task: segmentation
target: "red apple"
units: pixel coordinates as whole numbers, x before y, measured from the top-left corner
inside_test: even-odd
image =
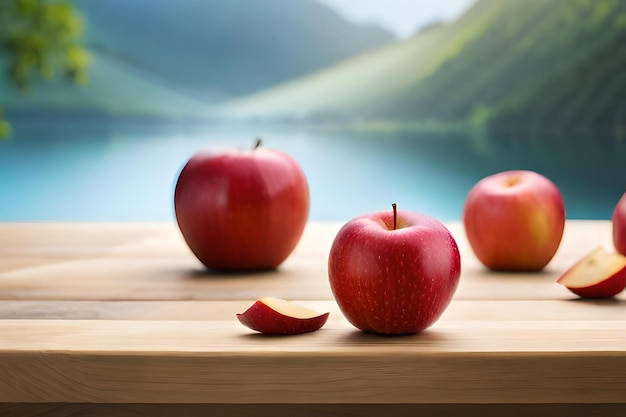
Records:
[[[209,269],[229,271],[258,270],[275,268],[287,258],[296,246],[303,232],[309,213],[309,188],[305,175],[297,162],[285,152],[258,147],[259,143],[251,150],[203,151],[195,154],[182,169],[176,184],[174,196],[174,206],[177,223],[186,242],[198,259]]]
[[[622,254],[626,256],[626,193],[625,193],[618,202],[613,213],[612,217],[613,237],[614,245],[617,251]]]
[[[236,316],[243,325],[251,329],[262,333],[271,334],[280,334],[284,335],[305,333],[314,331],[320,329],[327,321],[329,313],[320,313],[292,302],[277,298],[267,297],[256,301],[254,304],[243,313]]]
[[[332,244],[328,265],[329,282],[334,296],[346,319],[359,329],[368,332],[386,334],[407,334],[420,332],[435,323],[450,303],[458,285],[460,274],[460,255],[454,238],[444,225],[431,217],[407,211],[397,211],[393,204],[393,211],[374,212],[352,219],[341,228]]]
[[[602,248],[598,248],[577,262],[560,277],[557,282],[567,288],[574,293],[582,297],[595,298],[606,298],[611,297],[623,291],[626,286],[626,256],[613,252],[608,252]]]
[[[470,245],[478,259],[487,267],[494,270],[525,271],[537,271],[543,269],[554,256],[561,242],[565,223],[565,207],[561,193],[554,183],[540,174],[530,171],[506,171],[484,178],[475,185],[469,193],[464,206],[463,219],[467,237]]]

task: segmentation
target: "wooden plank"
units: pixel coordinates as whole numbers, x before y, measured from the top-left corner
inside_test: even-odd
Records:
[[[99,255],[106,252],[112,247],[138,241],[166,233],[170,234],[175,230],[175,226],[171,224],[131,223],[44,223],[0,223],[0,259],[12,259],[17,257],[34,258],[57,258],[73,258]]]
[[[0,262],[0,274],[3,273],[35,267],[45,266],[61,262],[72,261],[75,258],[69,257],[63,257],[53,258],[49,257],[47,258],[23,258],[1,259]]]
[[[137,417],[145,416],[158,417],[184,416],[189,417],[246,417],[250,416],[261,417],[318,417],[322,416],[345,417],[393,416],[398,417],[430,416],[463,417],[479,416],[484,417],[516,417],[520,416],[549,417],[559,416],[578,417],[600,416],[605,417],[623,417],[626,413],[626,404],[91,404],[87,403],[71,404],[66,403],[22,404],[0,404],[0,415],[15,417]]]
[[[102,255],[105,251],[106,256],[129,257],[136,259],[171,258],[193,259],[174,223],[150,224],[31,223],[0,223],[0,259],[31,258],[36,259],[42,254],[48,257],[61,254],[66,257],[90,254]],[[611,245],[611,225],[609,221],[586,221],[568,220],[562,244],[553,262],[558,269],[598,246]],[[311,222],[307,226],[300,244],[292,256],[298,258],[307,258],[317,261],[324,260],[327,256],[335,235],[342,225],[338,223],[325,223]],[[455,237],[464,258],[472,265],[479,265],[470,251],[461,222],[451,222],[446,224]]]
[[[57,320],[172,320],[191,321],[195,320],[214,321],[235,321],[235,314],[245,311],[255,300],[221,301],[30,301],[15,301],[9,300],[0,303],[0,320],[16,319]],[[626,299],[595,300],[574,299],[570,300],[483,300],[479,301],[456,299],[450,305],[440,320],[445,321],[586,321],[613,321],[626,319]],[[345,320],[335,302],[330,300],[292,300],[298,303],[318,311],[331,313],[329,320]]]
[[[251,299],[269,295],[286,298],[332,299],[327,274],[327,257],[333,237],[340,224],[310,224],[301,242],[292,255],[276,272],[236,275],[217,274],[206,271],[190,253],[173,225],[148,225],[141,227],[112,226],[111,230],[101,225],[69,227],[69,234],[76,233],[72,238],[65,237],[61,229],[45,225],[27,225],[27,235],[33,236],[40,226],[45,241],[34,246],[29,246],[30,238],[19,240],[20,245],[14,246],[5,243],[0,249],[0,260],[12,256],[9,267],[0,267],[0,299],[11,300],[164,300]],[[463,267],[462,278],[456,297],[460,299],[571,299],[570,292],[555,284],[556,279],[576,260],[599,244],[605,244],[610,235],[610,222],[573,222],[569,223],[561,250],[543,273],[519,274],[488,272],[472,255],[463,237],[461,225],[453,222],[450,226],[457,236],[462,251]],[[54,262],[40,262],[36,256],[55,258]],[[0,231],[10,229],[19,230],[16,225],[10,226],[0,224]],[[54,244],[58,241],[72,243],[68,246]],[[57,259],[68,255],[70,259]]]
[[[623,354],[626,343],[626,320],[599,321],[591,320],[543,320],[490,321],[476,320],[441,320],[422,334],[399,337],[385,337],[363,333],[354,328],[346,321],[334,317],[319,332],[288,338],[274,338],[255,333],[242,326],[235,319],[205,321],[159,320],[0,320],[0,352],[43,351],[141,354],[151,352],[177,352],[181,354],[196,352],[263,354],[291,352],[309,353],[313,357],[321,353],[376,354],[400,354],[408,352],[434,352],[438,353],[461,352],[470,353],[499,352],[619,352]]]
[[[210,273],[200,268],[193,259],[180,260],[158,259],[95,258],[53,263],[0,273],[0,299],[11,300],[244,300],[270,296],[292,299],[332,299],[326,264],[305,259],[292,258],[276,271],[238,275]],[[553,267],[542,273],[534,274],[518,274],[488,272],[480,267],[465,265],[455,299],[494,300],[537,300],[572,299],[576,296],[555,282],[564,270]],[[624,299],[624,293],[617,298]]]
[[[80,259],[87,257],[101,256],[142,259],[164,258],[169,259],[174,258],[195,259],[174,223],[57,223],[0,223],[0,260],[23,258],[56,257]],[[327,255],[327,250],[340,225],[331,223],[311,223],[306,226],[300,247],[295,250],[303,256],[316,258]]]
[[[436,348],[427,349],[427,341],[410,344],[403,350],[381,348],[365,339],[352,340],[360,346],[357,353],[343,351],[327,352],[296,351],[287,347],[279,351],[257,345],[255,352],[237,351],[219,354],[205,350],[216,334],[204,333],[205,341],[192,352],[162,350],[151,353],[107,352],[96,346],[102,339],[98,334],[92,344],[92,352],[47,350],[3,352],[0,362],[0,402],[184,403],[495,403],[624,403],[626,399],[626,356],[619,352],[596,351],[547,353],[527,351],[522,355],[517,351],[493,353],[443,352]],[[83,329],[85,337],[93,334]],[[181,333],[173,333],[171,337],[180,337]],[[351,341],[344,335],[342,342]],[[293,344],[282,340],[283,345]]]
[[[175,228],[171,225],[148,225],[144,228],[126,230],[121,226],[114,227],[112,235],[106,228],[88,225],[84,231],[80,226],[70,227],[68,233],[77,233],[72,239],[63,237],[62,229],[41,226],[46,239],[33,246],[29,245],[40,225],[25,224],[26,233],[15,244],[9,239],[0,248],[0,265],[12,264],[8,267],[0,268],[0,299],[68,299],[73,300],[122,299],[161,299],[254,298],[272,293],[272,289],[284,285],[293,297],[300,293],[311,294],[311,298],[331,297],[327,282],[325,262],[319,262],[320,257],[326,257],[315,243],[321,235],[330,235],[327,230],[336,227],[321,225],[307,228],[303,242],[296,250],[293,257],[277,271],[270,273],[235,275],[210,273],[194,258]],[[0,234],[19,231],[19,225],[0,224]],[[51,259],[66,256],[62,262],[28,262],[36,256]],[[55,240],[70,241],[70,245],[56,244]],[[297,284],[287,284],[296,277]],[[102,232],[104,237],[96,237]],[[314,281],[321,278],[320,284]]]
[[[0,274],[0,299],[112,300],[183,300],[206,299],[252,299],[270,295],[286,298],[298,298],[301,294],[311,299],[332,298],[325,266],[308,262],[300,266],[289,263],[277,271],[238,275],[209,273],[199,267],[193,259],[184,260],[158,259],[150,260],[138,259],[95,258],[36,267]]]
[[[626,293],[606,301],[581,301],[555,283],[557,277],[575,261],[598,245],[610,245],[610,222],[568,222],[562,247],[546,271],[538,274],[506,274],[486,271],[472,254],[458,222],[450,225],[462,251],[463,273],[457,295],[440,321],[419,336],[383,337],[358,332],[341,316],[328,285],[326,259],[339,224],[309,224],[296,251],[278,270],[261,274],[223,275],[206,272],[189,252],[173,224],[150,225],[54,224],[0,224],[0,382],[0,403],[27,402],[46,413],[45,403],[89,402],[98,405],[155,402],[170,405],[207,402],[243,404],[272,403],[513,403],[626,403]],[[268,295],[294,299],[312,308],[331,312],[331,319],[321,331],[293,337],[266,337],[250,331],[237,322],[234,315],[248,307],[256,298]],[[104,412],[98,406],[89,411]]]

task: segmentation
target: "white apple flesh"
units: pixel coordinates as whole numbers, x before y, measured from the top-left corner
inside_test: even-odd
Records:
[[[251,329],[266,334],[287,335],[300,334],[319,330],[326,322],[330,313],[320,313],[295,303],[282,299],[270,297],[266,297],[256,301],[253,305],[244,312],[236,315],[243,325]]]
[[[608,298],[618,294],[626,288],[626,256],[620,254],[615,252],[608,252],[603,248],[598,248],[577,262],[560,277],[557,282],[579,296],[587,298]]]

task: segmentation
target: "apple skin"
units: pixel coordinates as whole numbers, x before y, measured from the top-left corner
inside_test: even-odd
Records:
[[[482,179],[472,188],[467,197],[463,212],[463,221],[469,244],[477,257],[488,269],[506,271],[540,271],[551,261],[561,242],[565,224],[565,206],[561,193],[554,183],[540,174],[530,171],[519,170],[502,172]]]
[[[192,156],[182,169],[176,183],[174,195],[174,209],[178,226],[188,246],[198,259],[209,269],[221,271],[244,271],[276,268],[288,257],[299,242],[308,218],[310,203],[308,182],[299,164],[287,154],[278,150],[259,148],[258,143],[254,149],[244,150],[201,151]]]
[[[573,293],[584,298],[610,298],[622,292],[626,287],[626,267],[605,280],[595,285],[583,288],[565,287]]]
[[[604,249],[600,248],[581,259],[568,269],[557,281],[558,284],[564,285],[567,289],[583,298],[610,298],[622,292],[626,287],[626,260],[622,254],[614,253],[607,253]],[[594,284],[582,286],[575,286],[571,276],[577,272],[575,271],[583,268],[585,263],[588,265],[598,264],[602,259],[607,257],[621,257],[621,267],[608,273],[606,277],[599,277],[602,279]],[[589,267],[587,266],[587,272]]]
[[[615,249],[620,253],[626,256],[626,194],[625,192],[616,205],[612,216],[612,220],[613,238]]]
[[[358,329],[366,332],[384,334],[408,334],[417,333],[429,327],[437,321],[449,304],[457,288],[461,271],[460,256],[455,239],[445,226],[431,217],[407,211],[397,210],[397,229],[393,229],[394,215],[392,211],[375,212],[352,219],[341,228],[332,244],[328,265],[329,283],[336,302],[347,320]]]
[[[269,306],[265,298],[257,301],[243,313],[237,314],[238,320],[245,326],[251,329],[265,334],[284,335],[291,335],[312,332],[320,329],[326,322],[329,316],[328,312],[305,318],[299,318],[286,315]],[[280,300],[284,304],[289,302]]]

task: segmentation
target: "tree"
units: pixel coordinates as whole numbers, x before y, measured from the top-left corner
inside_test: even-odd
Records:
[[[40,0],[0,0],[0,59],[4,56],[8,57],[8,76],[19,89],[28,89],[39,80],[48,80],[61,75],[72,81],[83,85],[88,80],[87,71],[89,64],[89,54],[80,44],[84,28],[83,22],[70,1]],[[3,117],[0,107],[0,137],[8,136],[10,132],[10,125]]]

